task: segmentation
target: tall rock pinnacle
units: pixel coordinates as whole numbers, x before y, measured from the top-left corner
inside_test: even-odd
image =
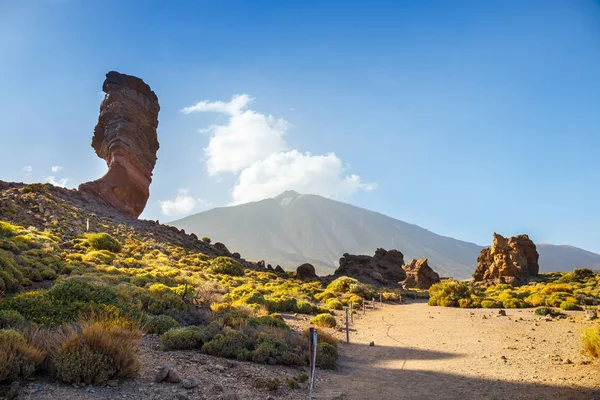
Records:
[[[111,71],[106,76],[102,89],[106,95],[100,106],[100,114],[91,144],[98,156],[106,161],[109,168],[107,173],[97,180],[80,184],[79,190],[98,196],[124,213],[137,218],[142,213],[148,200],[152,174],[157,158],[156,154],[159,148],[157,133],[159,106],[157,96],[144,81],[136,77]]]

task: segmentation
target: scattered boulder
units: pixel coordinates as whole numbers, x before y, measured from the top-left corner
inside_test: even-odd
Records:
[[[405,288],[429,289],[434,284],[440,282],[440,277],[428,264],[428,259],[425,258],[417,260],[413,259],[410,263],[405,265],[402,267],[407,276],[405,280],[402,283]]]
[[[296,271],[299,278],[304,279],[314,279],[318,278],[315,269],[313,265],[309,263],[304,263],[298,267]]]
[[[155,376],[155,382],[158,383],[164,381],[169,373],[170,367],[167,365],[163,365],[157,372]]]
[[[227,255],[231,255],[230,251],[228,249],[224,244],[220,242],[217,242],[213,244],[214,248],[226,254]]]
[[[107,173],[97,180],[81,184],[78,189],[98,197],[127,215],[137,218],[145,208],[149,195],[149,189],[152,179],[152,172],[156,162],[159,145],[157,137],[158,115],[160,108],[157,96],[144,81],[136,77],[111,71],[106,76],[102,89],[106,94],[100,106],[100,115],[94,131],[92,146],[99,157],[106,160],[109,168]]]
[[[240,259],[241,257],[240,253],[238,252],[234,252],[232,255],[233,258]]]
[[[477,259],[478,263],[473,277],[475,282],[488,281],[496,281],[513,285],[517,285],[526,283],[530,277],[539,275],[539,255],[537,251],[536,246],[525,234],[507,238],[494,232],[494,239],[491,247],[482,249]]]
[[[279,265],[277,265],[275,269],[275,272],[281,273],[285,273],[285,270]]]
[[[345,254],[339,261],[339,268],[334,272],[334,276],[346,276],[353,277],[362,282],[380,285],[396,285],[401,281],[405,280],[407,276],[403,268],[404,263],[403,254],[397,250],[387,250],[380,248],[376,250],[374,256]]]
[[[597,311],[595,310],[591,310],[585,310],[584,312],[584,316],[586,320],[591,321],[597,319]]]
[[[196,378],[194,377],[189,377],[191,378],[183,379],[182,382],[182,386],[186,389],[192,389],[198,386],[198,382]]]
[[[179,374],[176,370],[172,369],[170,369],[166,378],[164,381],[170,383],[180,383],[182,380]]]

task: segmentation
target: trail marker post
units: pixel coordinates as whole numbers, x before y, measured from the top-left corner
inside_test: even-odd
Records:
[[[366,308],[365,301],[363,298],[363,302],[362,306],[363,310],[363,315],[366,314]]]
[[[309,359],[310,375],[309,400],[312,400],[315,379],[316,363],[317,339],[317,334],[314,327],[309,327],[309,340],[310,338],[309,347],[309,353],[310,361]]]

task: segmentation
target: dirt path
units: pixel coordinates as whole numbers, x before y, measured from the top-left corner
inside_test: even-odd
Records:
[[[402,305],[386,306],[382,309],[368,312],[366,316],[356,320],[350,337],[351,345],[340,345],[340,369],[335,372],[319,371],[316,389],[317,399],[343,398],[348,399],[489,399],[557,399],[600,400],[600,361],[592,362],[581,354],[581,330],[592,322],[584,322],[581,313],[571,312],[568,319],[543,321],[530,310],[506,310],[507,317],[497,317],[498,310],[429,307],[424,302]],[[371,341],[375,342],[375,347],[368,347]]]

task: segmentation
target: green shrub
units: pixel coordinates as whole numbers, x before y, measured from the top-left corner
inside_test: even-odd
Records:
[[[166,350],[195,349],[201,348],[204,342],[205,333],[202,328],[195,326],[190,326],[190,327],[171,329],[165,332],[160,339],[161,346]]]
[[[218,273],[223,274],[235,276],[244,276],[244,269],[241,263],[229,257],[220,256],[210,261],[211,268],[214,273]]]
[[[546,316],[544,315],[549,315],[554,316],[560,314],[560,312],[552,308],[543,306],[541,307],[536,308],[535,313],[537,315]]]
[[[17,311],[8,309],[10,310],[0,310],[0,329],[6,329],[18,327],[26,324],[26,319]]]
[[[298,301],[297,304],[297,312],[303,314],[311,314],[315,311],[316,307],[312,304],[308,302],[304,301]]]
[[[336,298],[332,298],[326,301],[326,303],[328,308],[334,310],[339,310],[343,309],[343,305],[341,301]]]
[[[600,325],[596,324],[595,326],[586,329],[583,333],[583,343],[584,351],[588,353],[591,357],[600,358]]]
[[[139,370],[139,341],[141,334],[139,327],[133,323],[117,317],[97,316],[81,323],[79,329],[71,329],[69,333],[57,347],[57,353],[53,361],[53,367],[59,380],[65,383],[105,384],[111,378],[127,378],[136,376]]]
[[[284,329],[290,329],[283,319],[277,318],[270,316],[261,316],[263,317],[254,318],[250,320],[250,326],[267,326],[279,328]]]
[[[165,315],[159,315],[151,317],[144,327],[147,333],[152,334],[161,335],[170,330],[181,326],[176,320],[169,316]]]
[[[110,235],[106,233],[96,233],[92,234],[88,234],[87,239],[90,247],[96,250],[105,250],[109,251],[113,253],[119,253],[122,248],[121,244],[114,238]]]
[[[98,250],[96,251],[92,251],[88,253],[83,256],[83,260],[90,263],[97,264],[111,264],[117,256],[115,254],[107,250]]]
[[[580,307],[575,303],[569,301],[565,301],[560,304],[560,308],[564,310],[581,310],[581,307]]]
[[[334,328],[337,324],[335,318],[330,314],[323,313],[317,315],[310,320],[311,323],[316,326],[321,327]]]
[[[276,378],[269,378],[264,384],[264,388],[269,391],[274,391],[278,389],[279,387],[279,380]]]
[[[202,351],[210,355],[228,358],[236,358],[241,361],[245,361],[250,355],[248,347],[249,347],[249,338],[243,333],[228,327],[225,327],[221,333],[216,335],[213,339],[202,346]]]
[[[320,342],[317,346],[316,362],[316,366],[323,369],[335,369],[337,365],[338,354],[337,347],[329,343],[325,342]]]
[[[337,278],[333,281],[327,286],[326,290],[331,292],[346,293],[350,291],[351,285],[355,285],[359,283],[357,279],[351,278],[346,276],[342,276]]]
[[[13,330],[3,330],[0,330],[0,382],[5,380],[14,381],[20,381],[25,379],[32,375],[45,358],[45,354],[41,351],[29,345],[23,335]]]
[[[455,307],[459,306],[458,300],[464,298],[471,298],[473,291],[469,284],[465,282],[458,281],[454,279],[447,279],[431,286],[429,290],[429,299],[428,304],[432,306]]]
[[[204,236],[201,240],[206,243],[209,244],[211,243],[211,239],[210,238],[205,236],[205,238]]]
[[[481,302],[481,307],[486,308],[503,308],[503,303],[499,301],[490,299],[486,299]]]

